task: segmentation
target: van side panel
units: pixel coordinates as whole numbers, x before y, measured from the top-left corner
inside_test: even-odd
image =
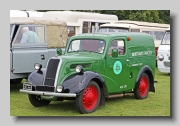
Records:
[[[148,66],[152,69],[152,73],[154,77],[155,72],[156,60],[156,54],[154,46],[154,40],[150,37],[152,36],[146,35],[140,35],[142,36],[136,35],[138,36],[131,36],[131,40],[126,42],[128,47],[127,49],[128,53],[129,65],[128,63],[130,70],[129,68],[129,73],[131,77],[130,76],[129,83],[136,83],[136,81],[138,74],[142,67],[147,65]],[[134,89],[134,86],[130,88]],[[140,38],[142,39],[139,39]]]

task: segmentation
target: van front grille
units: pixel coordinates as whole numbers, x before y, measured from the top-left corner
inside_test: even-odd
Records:
[[[47,70],[46,69],[46,74],[45,78],[44,85],[50,86],[54,86],[54,84],[56,76],[57,69],[60,61],[60,59],[50,59],[48,63]]]

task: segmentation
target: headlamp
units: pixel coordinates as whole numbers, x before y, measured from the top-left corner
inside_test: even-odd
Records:
[[[40,70],[42,67],[42,65],[38,63],[37,62],[34,66],[34,67],[36,70]]]
[[[76,71],[77,73],[81,73],[83,71],[83,67],[81,65],[77,65],[79,66],[76,66]]]
[[[162,55],[158,56],[158,59],[161,61],[165,60],[164,59],[164,57],[165,56]]]

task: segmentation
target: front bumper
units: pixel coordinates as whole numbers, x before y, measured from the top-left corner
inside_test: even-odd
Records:
[[[24,82],[23,85],[23,89],[20,89],[20,92],[30,94],[44,96],[49,96],[64,97],[76,97],[76,94],[74,93],[57,93],[50,91],[45,91],[48,89],[39,91],[37,90],[32,90],[32,86],[33,88],[32,83],[26,82]]]
[[[30,94],[38,95],[47,96],[51,96],[64,97],[76,97],[76,94],[72,93],[60,93],[48,92],[36,91],[32,91],[21,89],[20,88],[20,92]]]

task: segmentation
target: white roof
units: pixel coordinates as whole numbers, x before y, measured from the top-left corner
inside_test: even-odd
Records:
[[[121,23],[130,24],[134,24],[140,26],[154,27],[161,27],[159,28],[163,27],[161,28],[167,28],[171,25],[167,24],[155,23],[148,22],[136,21],[124,20],[121,20],[113,22],[115,24],[123,24]]]
[[[15,10],[10,10],[10,17],[28,17],[27,13],[25,11]]]
[[[167,30],[166,28],[166,31],[170,31],[170,26]]]
[[[31,11],[26,11],[29,15],[29,17],[43,17],[44,12]]]
[[[67,21],[65,22],[77,23],[79,19],[89,19],[104,20],[109,20],[118,21],[118,17],[115,15],[103,14],[97,13],[81,12],[65,11],[48,11],[44,13],[43,16],[44,17],[57,18],[63,20]]]
[[[171,26],[168,24],[153,23],[147,22],[135,21],[121,20],[119,21],[114,21],[109,24],[104,24],[100,26],[101,28],[104,27],[112,27],[127,28],[137,28],[150,29],[163,30],[161,29],[165,30]]]
[[[67,26],[66,22],[62,20],[48,18],[38,17],[10,17],[10,24],[32,24],[47,25],[56,25],[63,26]]]
[[[133,24],[103,24],[99,27],[116,27],[129,28],[138,28],[138,26]]]

